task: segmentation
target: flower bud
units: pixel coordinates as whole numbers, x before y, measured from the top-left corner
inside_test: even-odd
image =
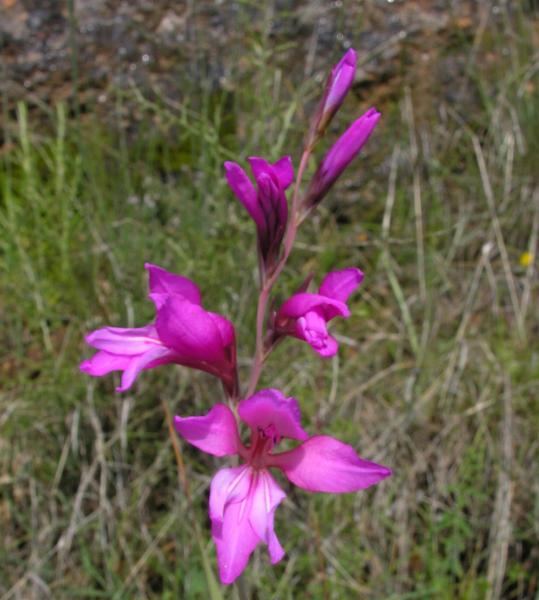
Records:
[[[329,75],[323,97],[315,116],[312,131],[312,135],[316,138],[323,134],[331,120],[342,104],[353,82],[356,69],[357,58],[356,53],[353,49],[349,49],[334,67]]]
[[[351,125],[340,137],[322,160],[309,186],[303,206],[306,213],[319,203],[348,165],[360,151],[372,133],[381,115],[375,108],[371,108]]]

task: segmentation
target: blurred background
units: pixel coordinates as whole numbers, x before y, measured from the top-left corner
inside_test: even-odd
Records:
[[[91,354],[82,335],[102,325],[141,326],[154,318],[142,265],[146,260],[197,280],[207,308],[225,315],[236,324],[242,375],[247,374],[253,350],[257,283],[254,226],[224,182],[222,162],[259,154],[272,160],[291,153],[297,168],[303,137],[328,71],[348,47],[357,49],[360,61],[354,86],[319,150],[320,156],[355,117],[374,104],[384,116],[366,147],[301,231],[292,258],[275,292],[282,301],[311,270],[318,282],[327,271],[355,264],[367,278],[351,302],[352,318],[332,324],[342,348],[336,358],[323,362],[304,344],[289,339],[270,357],[261,382],[299,398],[307,431],[330,433],[353,445],[363,457],[391,466],[394,476],[366,492],[339,496],[307,493],[280,481],[289,496],[276,513],[276,529],[288,556],[271,568],[264,547],[257,550],[246,572],[246,588],[255,599],[530,599],[539,597],[539,500],[538,453],[539,324],[537,266],[539,222],[539,12],[537,2],[464,0],[271,0],[267,2],[212,0],[0,0],[2,130],[0,137],[0,599],[147,598],[236,598],[234,589],[217,586],[215,557],[207,515],[208,482],[223,462],[182,444],[190,494],[179,481],[162,405],[177,414],[201,414],[222,397],[218,383],[205,374],[173,366],[143,373],[128,394],[115,394],[115,374],[96,381],[78,372],[79,361]]]

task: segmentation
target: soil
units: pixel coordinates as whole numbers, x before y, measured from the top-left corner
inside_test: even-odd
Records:
[[[358,96],[378,105],[401,95],[403,85],[408,84],[417,89],[426,102],[441,91],[449,101],[465,101],[466,87],[453,84],[466,71],[469,57],[458,48],[468,48],[483,24],[508,8],[506,4],[465,0],[367,0],[363,2],[315,0],[274,0],[254,9],[254,4],[222,0],[0,0],[0,44],[4,98],[11,110],[20,99],[35,107],[47,107],[59,101],[66,101],[82,110],[110,112],[114,103],[110,102],[111,92],[136,87],[144,93],[156,93],[178,101],[191,83],[219,90],[233,86],[256,42],[267,40],[266,47],[278,49],[277,61],[285,68],[287,75],[298,81],[307,75],[323,78],[328,67],[346,48],[353,46],[359,51],[362,65],[358,72],[355,89]]]

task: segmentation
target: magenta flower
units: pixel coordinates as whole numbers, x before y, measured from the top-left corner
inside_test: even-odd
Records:
[[[153,264],[145,264],[149,274],[149,296],[156,306],[156,318],[154,323],[138,328],[105,327],[92,332],[86,338],[87,343],[99,351],[79,366],[82,371],[96,377],[118,370],[123,371],[121,385],[116,391],[124,391],[130,388],[141,370],[150,369],[162,364],[174,363],[202,370],[219,377],[228,393],[233,397],[237,388],[235,331],[232,323],[220,315],[206,311],[201,304],[201,296],[198,287],[189,279],[169,272]]]
[[[277,314],[274,325],[274,341],[285,335],[290,335],[306,341],[317,352],[324,357],[333,356],[338,350],[338,342],[327,332],[327,323],[336,316],[349,317],[350,311],[346,303],[349,297],[362,282],[364,275],[358,268],[346,268],[327,274],[320,286],[318,293],[299,292],[293,295],[282,305]]]
[[[231,162],[225,162],[226,177],[229,185],[234,193],[246,209],[254,221],[257,229],[259,254],[263,265],[266,269],[271,268],[278,257],[288,218],[288,206],[285,191],[293,181],[293,169],[290,156],[285,156],[272,165],[260,157],[252,157],[248,159],[257,185],[257,190],[245,172],[238,164]]]
[[[356,70],[357,59],[356,52],[350,48],[333,68],[328,78],[326,85],[325,92],[315,117],[315,134],[322,134],[342,104],[344,99],[353,83]]]
[[[381,116],[375,108],[371,108],[352,124],[340,137],[331,148],[321,162],[309,186],[303,206],[308,210],[317,205],[349,164],[361,150],[369,138]]]
[[[175,416],[175,426],[179,434],[190,443],[205,452],[219,457],[239,455],[244,462],[241,466],[221,469],[212,479],[210,492],[209,511],[212,527],[212,533],[217,549],[217,556],[221,581],[226,584],[232,583],[244,570],[251,554],[259,543],[267,544],[271,563],[276,564],[285,554],[274,530],[274,515],[277,507],[286,495],[270,474],[269,468],[279,468],[292,483],[311,492],[354,492],[377,483],[391,474],[390,469],[359,457],[352,447],[328,436],[309,436],[301,427],[299,406],[295,398],[287,398],[278,390],[267,388],[242,401],[238,405],[238,414],[251,430],[250,445],[242,445],[233,412],[225,404],[217,404],[204,416],[183,418]],[[302,441],[297,448],[278,454],[271,453],[283,437]]]

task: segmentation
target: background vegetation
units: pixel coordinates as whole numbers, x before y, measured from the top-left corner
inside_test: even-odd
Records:
[[[428,50],[406,46],[390,56],[394,69],[388,81],[360,81],[334,124],[331,139],[358,113],[375,102],[384,117],[366,149],[303,230],[277,294],[283,299],[312,270],[318,280],[328,270],[357,264],[367,276],[352,304],[352,318],[333,324],[342,349],[335,359],[322,363],[305,345],[289,340],[271,357],[262,381],[300,399],[307,430],[329,432],[355,446],[362,456],[393,467],[394,476],[368,492],[341,496],[313,495],[291,488],[276,517],[276,529],[288,556],[273,569],[260,549],[245,574],[253,599],[538,598],[539,553],[538,448],[539,327],[537,264],[539,221],[538,153],[539,109],[537,26],[531,3],[483,13],[468,18],[456,15]],[[253,225],[225,185],[221,163],[255,154],[274,159],[291,152],[296,164],[309,114],[321,92],[315,71],[304,82],[302,52],[292,67],[288,62],[298,43],[271,33],[262,14],[260,28],[251,28],[248,11],[239,22],[245,51],[221,88],[208,85],[205,76],[185,79],[182,96],[173,101],[154,90],[109,88],[106,115],[96,103],[79,106],[75,76],[70,101],[53,105],[5,95],[0,170],[0,337],[0,598],[183,598],[235,598],[234,590],[217,587],[207,512],[208,484],[220,462],[182,444],[190,495],[179,483],[162,404],[175,413],[199,415],[222,397],[218,384],[205,375],[174,366],[144,373],[129,394],[115,394],[116,376],[94,380],[78,372],[79,361],[90,354],[83,342],[84,333],[101,325],[136,326],[153,318],[142,264],[147,260],[197,280],[207,307],[228,316],[237,326],[241,369],[247,373],[253,349],[257,275]],[[318,57],[321,74],[341,55],[342,45]],[[363,55],[364,70],[381,55]],[[348,41],[361,53],[361,35]]]

